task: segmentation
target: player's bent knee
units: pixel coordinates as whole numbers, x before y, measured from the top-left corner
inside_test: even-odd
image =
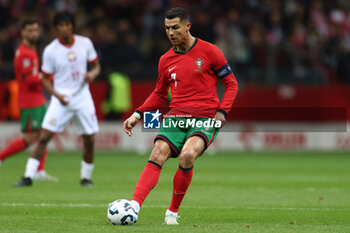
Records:
[[[165,148],[160,144],[162,143],[156,143],[159,141],[155,141],[157,142],[155,143],[149,159],[151,161],[153,161],[162,166],[166,161],[168,159],[169,153],[166,148]]]
[[[34,132],[26,132],[23,137],[24,139],[24,140],[28,146],[39,140],[39,132],[32,131]]]
[[[192,150],[188,151],[183,151],[180,155],[180,164],[183,168],[184,167],[192,166],[195,159],[196,158],[195,155],[194,151],[190,151]]]
[[[149,160],[152,161],[153,161],[162,166],[163,163],[164,165],[164,161],[163,156],[159,147],[158,146],[154,146],[154,147],[151,153]]]
[[[24,140],[25,142],[28,146],[32,144],[36,141],[38,141],[38,137],[34,138],[29,136],[28,137],[24,136]]]

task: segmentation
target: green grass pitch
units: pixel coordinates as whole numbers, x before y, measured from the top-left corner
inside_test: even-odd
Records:
[[[339,152],[291,152],[281,153],[277,152],[219,153],[213,156],[205,154],[196,161],[193,180],[180,209],[180,226],[167,226],[163,224],[165,211],[170,203],[172,188],[172,179],[178,165],[178,159],[171,159],[164,166],[157,187],[150,193],[141,210],[138,221],[135,226],[114,226],[108,223],[106,215],[108,203],[121,198],[130,199],[139,176],[149,156],[140,156],[130,152],[96,152],[94,178],[95,188],[80,187],[79,183],[81,152],[50,153],[46,165],[47,171],[61,180],[57,183],[51,182],[35,182],[33,187],[21,188],[12,187],[13,183],[19,180],[21,174],[23,174],[28,152],[5,160],[0,169],[0,232],[127,232],[180,232],[184,233],[193,232],[223,233],[234,232],[350,232],[350,154]]]

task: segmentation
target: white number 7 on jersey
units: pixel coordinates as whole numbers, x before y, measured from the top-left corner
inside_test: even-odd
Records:
[[[176,74],[177,73],[173,73],[172,72],[171,77],[174,81],[175,83],[175,87],[177,87]]]

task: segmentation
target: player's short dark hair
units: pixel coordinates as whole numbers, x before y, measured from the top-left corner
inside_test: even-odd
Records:
[[[67,22],[72,24],[74,29],[75,25],[75,19],[73,14],[68,11],[62,11],[55,14],[54,18],[53,22],[55,27],[56,27],[62,22]]]
[[[22,22],[21,27],[22,29],[26,29],[24,28],[28,25],[36,24],[39,24],[39,21],[37,19],[33,18],[27,18]]]
[[[190,18],[188,12],[184,9],[180,7],[174,7],[176,8],[172,8],[165,13],[165,18],[169,19],[180,18],[180,21],[190,21]]]

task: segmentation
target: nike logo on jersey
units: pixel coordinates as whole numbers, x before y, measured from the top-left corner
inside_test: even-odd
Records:
[[[176,66],[173,67],[168,69],[169,72],[171,72]]]

